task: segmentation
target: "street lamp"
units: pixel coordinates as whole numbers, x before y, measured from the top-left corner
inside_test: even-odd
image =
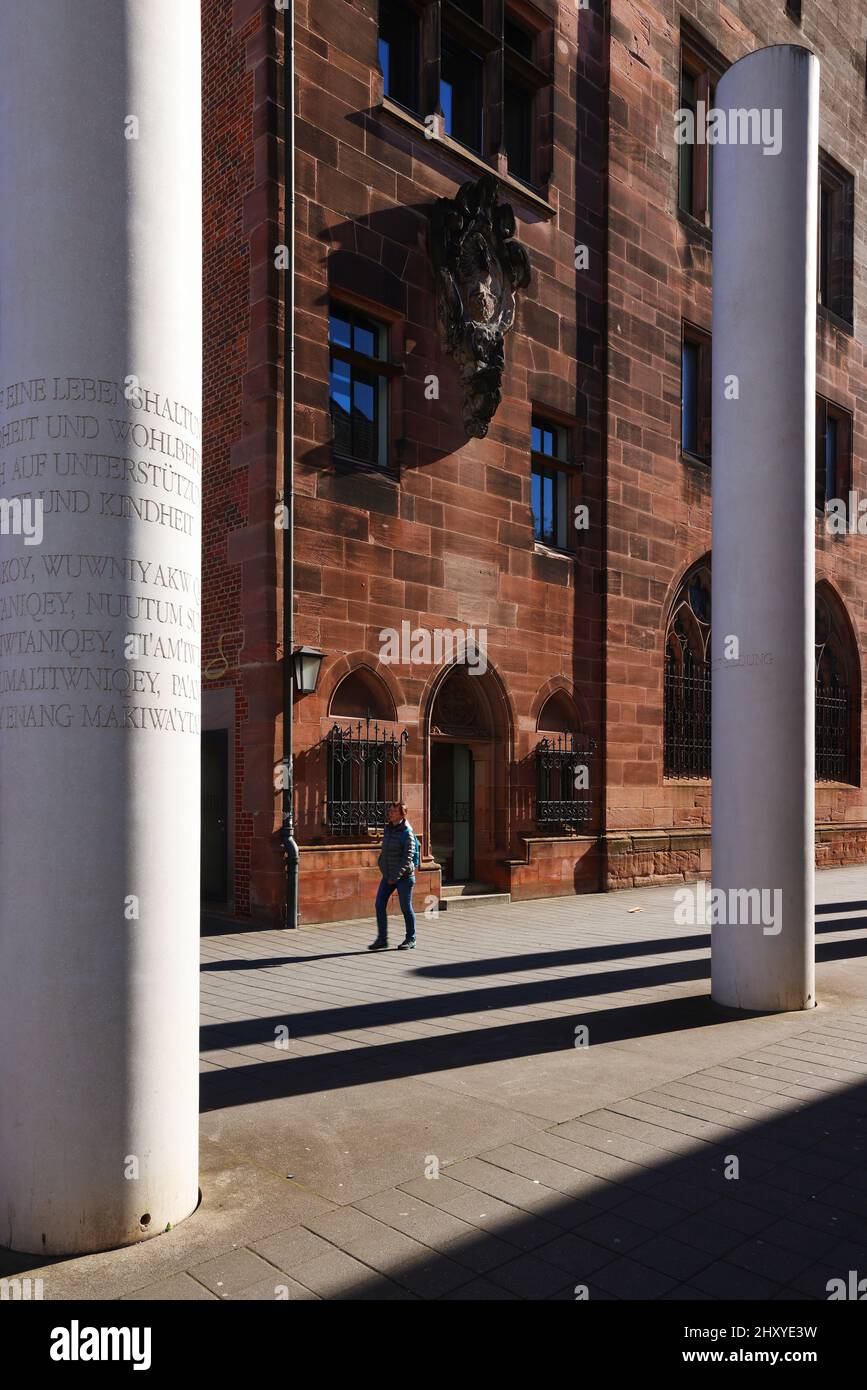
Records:
[[[321,666],[325,653],[310,647],[302,646],[294,651],[293,656],[294,677],[296,690],[300,694],[314,693],[316,689]]]

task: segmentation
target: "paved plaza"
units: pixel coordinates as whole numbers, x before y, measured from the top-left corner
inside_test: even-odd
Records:
[[[828,870],[817,876],[818,1009],[812,1013],[741,1017],[709,1002],[709,930],[675,925],[671,887],[450,911],[420,923],[417,951],[369,955],[372,926],[364,921],[265,933],[209,918],[202,942],[201,1207],[178,1228],[136,1247],[36,1266],[32,1258],[0,1252],[0,1274],[42,1277],[45,1299],[699,1299],[825,1299],[827,1280],[867,1272],[867,868]],[[392,943],[403,934],[392,918]]]

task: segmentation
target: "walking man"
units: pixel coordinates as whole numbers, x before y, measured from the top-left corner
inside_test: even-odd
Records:
[[[398,946],[399,950],[414,949],[416,942],[416,921],[412,904],[412,893],[415,882],[415,869],[419,861],[418,842],[406,818],[407,808],[404,802],[393,802],[388,809],[388,818],[378,862],[383,877],[376,896],[375,908],[377,924],[377,938],[367,949],[374,951],[387,949],[388,943],[387,903],[396,889],[406,928],[405,940]]]

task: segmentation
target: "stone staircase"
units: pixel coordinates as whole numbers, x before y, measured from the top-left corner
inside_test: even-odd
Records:
[[[472,881],[474,882],[447,884],[442,886],[439,911],[464,911],[480,906],[504,905],[510,902],[512,896],[506,892],[498,892],[492,884]]]

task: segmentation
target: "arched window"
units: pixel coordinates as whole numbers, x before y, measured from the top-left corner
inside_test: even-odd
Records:
[[[579,729],[579,719],[577,707],[573,699],[564,690],[556,690],[548,697],[538,717],[537,726],[538,731],[573,733]]]
[[[711,580],[709,564],[703,560],[691,569],[680,583],[672,606],[666,634],[664,688],[664,776],[674,778],[709,778],[711,773],[711,677],[710,654]]]
[[[363,835],[372,828],[385,826],[389,802],[402,799],[403,751],[409,736],[405,730],[400,735],[390,726],[396,721],[396,712],[391,695],[381,678],[368,668],[360,666],[344,677],[333,693],[329,711],[335,722],[327,737],[327,823],[334,833]]]
[[[358,667],[342,679],[333,694],[329,711],[329,715],[384,721],[395,721],[396,713],[390,694],[383,682],[375,673],[365,667]]]
[[[820,587],[816,595],[815,619],[816,665],[815,696],[815,781],[853,783],[857,780],[856,760],[852,752],[858,748],[858,728],[857,713],[861,698],[856,699],[859,685],[857,659],[847,621],[831,591]]]

